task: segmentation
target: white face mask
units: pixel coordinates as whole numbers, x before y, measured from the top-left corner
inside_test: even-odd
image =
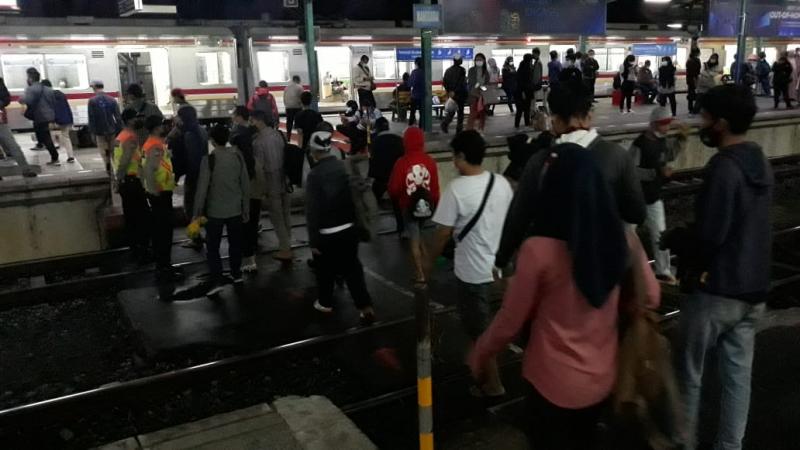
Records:
[[[484,62],[479,60],[475,62],[475,65],[478,67],[483,67],[484,63]]]
[[[665,61],[662,61],[661,64],[662,67],[665,67],[669,64]]]

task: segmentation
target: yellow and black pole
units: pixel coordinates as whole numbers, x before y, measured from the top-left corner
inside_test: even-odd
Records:
[[[433,409],[432,386],[431,341],[430,306],[427,284],[416,284],[414,290],[415,296],[417,332],[417,367],[419,446],[420,450],[433,450],[434,446],[433,435]]]

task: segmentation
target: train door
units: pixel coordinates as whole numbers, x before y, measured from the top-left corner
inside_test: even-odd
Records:
[[[351,73],[352,68],[351,64],[352,52],[349,47],[317,47],[317,55],[321,90],[320,97],[320,106],[343,106],[347,101],[351,99],[351,90],[352,86],[351,81],[352,74]]]
[[[163,109],[169,109],[171,83],[167,50],[162,48],[154,48],[131,51],[118,51],[118,62],[121,87],[123,94],[131,84],[141,84],[147,99]]]

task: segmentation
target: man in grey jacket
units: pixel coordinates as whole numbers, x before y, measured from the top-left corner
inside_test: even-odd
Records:
[[[291,82],[288,84],[284,90],[283,100],[286,114],[287,140],[291,141],[292,132],[294,125],[295,117],[302,109],[301,96],[304,90],[301,84],[301,80],[298,75],[294,75]]]
[[[51,157],[51,161],[46,165],[56,166],[60,166],[59,156],[51,137],[49,127],[51,122],[55,121],[55,99],[52,89],[40,83],[41,76],[37,69],[32,67],[27,70],[27,78],[28,86],[19,102],[32,110],[30,114],[26,113],[26,117],[32,118],[35,134],[38,142],[44,145]]]
[[[267,195],[271,220],[274,226],[279,243],[279,251],[273,254],[273,258],[283,261],[291,261],[293,257],[291,249],[291,228],[290,199],[286,187],[286,177],[284,171],[284,149],[286,142],[280,132],[274,128],[271,117],[262,111],[256,110],[251,113],[251,122],[258,130],[253,141],[253,154],[258,178],[263,180],[264,191]]]
[[[591,152],[605,176],[611,192],[616,201],[620,216],[625,223],[641,225],[646,217],[646,206],[633,159],[625,149],[614,143],[604,140],[592,126],[591,117],[592,100],[588,89],[581,81],[564,82],[553,87],[547,100],[553,115],[553,133],[558,137],[555,143],[574,143]],[[531,226],[536,219],[536,204],[540,176],[550,153],[544,150],[531,157],[525,168],[504,224],[500,247],[496,255],[495,267],[501,269],[509,263],[517,249],[529,235]]]

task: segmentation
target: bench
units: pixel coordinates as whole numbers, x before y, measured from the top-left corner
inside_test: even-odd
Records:
[[[410,91],[400,91],[396,88],[393,96],[394,98],[390,106],[392,113],[391,121],[396,121],[400,120],[402,121],[406,120],[406,115],[411,106],[411,95]]]

